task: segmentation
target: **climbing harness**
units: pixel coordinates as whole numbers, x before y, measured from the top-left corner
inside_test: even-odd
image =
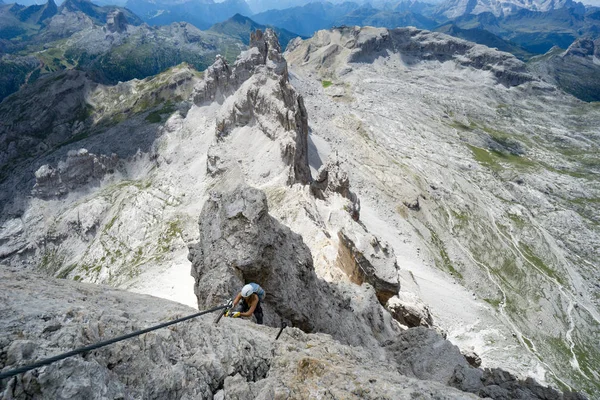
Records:
[[[224,313],[227,308],[231,306],[232,302],[230,301],[223,305],[219,306],[178,319],[148,328],[111,339],[65,353],[46,359],[40,361],[30,365],[25,366],[12,370],[6,372],[0,373],[0,380],[14,376],[55,362],[76,355],[88,352],[121,341],[146,333],[194,318],[209,313],[220,310],[224,310],[215,322],[217,322]]]

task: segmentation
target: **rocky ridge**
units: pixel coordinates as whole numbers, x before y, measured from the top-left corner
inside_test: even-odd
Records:
[[[62,196],[69,192],[91,183],[98,183],[108,174],[113,173],[118,163],[118,158],[115,153],[110,157],[103,155],[97,156],[84,149],[77,151],[70,151],[67,156],[67,161],[60,161],[56,169],[48,165],[44,165],[35,172],[36,183],[32,190],[32,195],[44,199],[54,198]]]
[[[267,30],[265,34],[259,30],[251,36],[251,49],[241,55],[231,68],[223,57],[218,57],[216,63],[207,69],[203,83],[194,91],[194,102],[199,106],[212,101],[223,102],[223,107],[217,118],[215,134],[219,140],[209,150],[209,168],[212,175],[229,168],[226,164],[233,162],[225,157],[232,147],[236,147],[236,142],[243,142],[246,138],[222,140],[236,128],[256,123],[259,129],[270,141],[280,143],[280,159],[291,168],[285,183],[307,183],[311,180],[307,157],[307,117],[302,98],[297,95],[288,81],[286,61],[282,57],[278,41],[273,31]],[[270,166],[259,154],[271,149],[253,147],[252,150],[259,152],[244,158],[250,160],[255,156],[257,163],[248,162],[244,166],[244,174],[252,174],[254,181],[260,180],[257,175],[272,181],[271,170],[265,170],[265,166]]]
[[[265,323],[276,326],[283,321],[306,332],[326,332],[343,343],[377,349],[377,343],[392,339],[399,332],[390,315],[378,304],[373,287],[366,285],[359,288],[354,285],[328,283],[320,280],[315,273],[310,250],[301,238],[269,215],[266,195],[256,189],[239,187],[231,192],[215,194],[206,202],[199,219],[200,231],[200,242],[190,248],[189,258],[192,263],[192,273],[196,282],[194,287],[200,309],[221,303],[234,296],[244,282],[259,282],[267,293],[264,306]]]
[[[152,332],[80,356],[76,356],[0,383],[0,399],[43,398],[63,399],[84,397],[94,399],[122,397],[128,399],[255,398],[259,399],[286,398],[309,398],[328,395],[349,398],[406,398],[417,393],[424,399],[464,399],[477,397],[435,382],[405,376],[377,360],[365,349],[343,345],[324,334],[307,334],[296,328],[287,328],[276,342],[277,329],[257,325],[249,321],[224,319],[217,325],[213,324],[214,315],[207,315],[190,321]],[[52,279],[36,290],[26,283],[31,281],[31,275],[2,268],[0,274],[4,287],[9,289],[11,295],[1,294],[5,310],[0,318],[0,367],[3,371],[66,351],[194,313],[194,309],[161,299],[124,292],[105,287]]]

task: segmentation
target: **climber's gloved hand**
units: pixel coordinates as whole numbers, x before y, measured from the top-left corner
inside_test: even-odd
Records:
[[[240,316],[240,314],[242,313],[238,312],[234,312],[230,314],[230,317],[235,318],[241,317]]]
[[[229,317],[230,313],[230,310],[226,310],[224,315],[225,317]]]

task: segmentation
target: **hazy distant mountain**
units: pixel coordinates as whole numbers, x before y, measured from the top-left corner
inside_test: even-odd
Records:
[[[143,21],[135,14],[125,8],[113,6],[99,6],[93,3],[89,0],[66,0],[61,5],[59,9],[60,13],[64,10],[72,12],[81,12],[91,18],[95,23],[102,24],[106,23],[108,15],[115,10],[120,10],[127,19],[127,23],[134,25],[140,25]]]
[[[503,18],[495,16],[489,12],[476,15],[467,15],[453,20],[454,24],[463,29],[483,29],[521,46],[531,53],[543,54],[555,46],[565,49],[571,45],[575,39],[587,36],[597,38],[600,34],[600,12],[593,11],[583,12],[579,6],[575,8],[562,8],[546,12],[540,12],[521,10]]]
[[[311,3],[324,3],[339,4],[347,2],[349,0],[245,0],[254,14],[272,10],[281,10],[296,7],[302,7]],[[360,4],[372,4],[376,1],[370,0],[354,0],[353,2]],[[379,8],[384,8],[383,6],[389,3],[386,1],[378,1],[376,7]]]
[[[129,11],[118,7],[99,7],[86,0],[67,0],[51,18],[44,19],[42,24],[27,24],[23,21],[22,26],[31,26],[26,40],[14,37],[0,42],[0,49],[19,53],[0,56],[0,100],[19,89],[23,84],[32,83],[42,76],[63,70],[76,68],[87,72],[89,77],[98,82],[111,84],[136,78],[141,79],[161,72],[184,61],[201,71],[213,62],[216,55],[221,53],[226,59],[234,60],[244,46],[239,40],[211,32],[203,32],[189,23],[180,22],[158,27],[150,27]],[[38,21],[43,13],[42,6],[32,6],[2,5],[0,9],[0,18],[11,16],[14,22],[20,16],[27,21]]]
[[[6,4],[0,6],[0,41],[0,52],[9,53],[20,50],[33,43],[42,44],[55,40],[68,37],[74,33],[90,27],[95,23],[101,25],[107,22],[108,15],[115,11],[120,11],[130,25],[139,25],[144,22],[129,10],[120,7],[110,6],[100,7],[87,0],[66,0],[58,8],[54,0],[48,0],[47,4],[39,5],[24,6],[17,4]]]
[[[451,19],[470,14],[478,14],[490,12],[496,16],[504,16],[512,14],[521,10],[526,10],[544,12],[566,7],[579,7],[583,9],[584,7],[581,3],[577,3],[572,0],[448,0],[439,6],[437,13]]]
[[[526,60],[535,55],[518,45],[509,41],[505,40],[494,34],[485,30],[475,28],[471,29],[462,29],[451,23],[448,23],[434,30],[456,37],[485,45],[491,48],[495,48],[499,50],[511,53],[521,60]]]
[[[312,0],[246,0],[246,1],[253,13],[258,13],[269,10],[276,9],[283,9],[306,5],[308,3]]]
[[[426,16],[432,15],[438,7],[436,5],[430,2],[425,2],[418,0],[403,0],[390,3],[385,3],[381,6],[378,6],[377,3],[371,3],[374,7],[386,10],[401,12],[411,11],[412,12],[422,14]]]
[[[245,45],[249,45],[251,32],[255,31],[259,29],[264,31],[267,28],[272,28],[277,34],[282,49],[285,49],[289,41],[301,35],[299,35],[277,27],[270,26],[259,24],[247,17],[237,14],[227,20],[216,24],[211,27],[209,31],[215,32],[240,39]]]
[[[436,21],[419,14],[408,11],[400,12],[379,10],[372,7],[366,6],[355,10],[335,20],[333,24],[335,26],[347,25],[352,26],[356,25],[361,26],[370,26],[390,28],[409,26],[413,26],[418,28],[431,30],[439,24]]]
[[[207,29],[215,23],[224,21],[238,13],[244,15],[251,15],[252,13],[245,0],[228,0],[218,3],[211,0],[188,0],[174,2],[167,0],[127,0],[126,7],[138,15],[147,23],[153,25],[167,25],[173,22],[178,22],[183,21],[191,23],[200,29]]]
[[[376,8],[369,4],[363,5],[352,2],[336,4],[328,2],[314,2],[301,7],[297,7],[281,10],[271,10],[257,14],[252,17],[257,22],[281,27],[302,35],[311,36],[315,31],[343,25],[374,26],[392,28],[403,26],[413,26],[423,29],[431,29],[439,24],[435,21],[409,10],[413,6],[418,9],[423,9],[423,3],[403,1],[399,2],[382,4]]]
[[[17,4],[2,4],[0,7],[0,39],[10,39],[22,35],[30,35],[39,29],[42,22],[58,13],[58,9],[53,0],[49,0],[47,4],[39,5],[24,6]]]
[[[261,13],[252,16],[253,20],[259,23],[278,26],[297,33],[301,35],[310,36],[317,30],[330,28],[336,20],[344,16],[350,12],[359,8],[360,5],[350,2],[337,5],[330,3],[320,3],[314,2],[301,7],[295,7],[283,10],[271,10]]]

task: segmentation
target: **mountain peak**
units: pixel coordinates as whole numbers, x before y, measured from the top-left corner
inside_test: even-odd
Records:
[[[239,13],[237,13],[231,17],[230,20],[236,22],[240,23],[251,22],[253,23],[254,21],[253,22],[250,18],[243,15]]]

